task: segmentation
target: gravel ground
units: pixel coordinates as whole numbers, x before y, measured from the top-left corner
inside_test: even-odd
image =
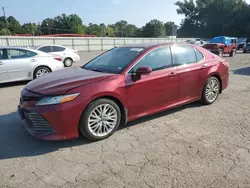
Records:
[[[226,58],[229,62],[231,71],[229,88],[223,92],[216,103],[210,106],[201,106],[196,103],[132,122],[122,127],[111,137],[103,141],[92,143],[82,138],[73,141],[53,142],[42,141],[31,136],[24,130],[16,111],[20,92],[26,83],[5,84],[0,87],[0,187],[63,187],[67,188],[76,187],[91,188],[106,187],[111,188],[128,187],[145,188],[162,187],[166,188],[209,187],[227,188],[250,187],[250,115],[250,60],[250,54],[239,53],[236,57]],[[82,63],[98,54],[99,53],[81,53]]]

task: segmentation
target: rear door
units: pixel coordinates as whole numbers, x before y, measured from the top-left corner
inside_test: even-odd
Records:
[[[52,53],[53,52],[52,47],[53,46],[43,46],[37,49],[38,50],[39,50],[46,53]]]
[[[31,76],[32,66],[31,64],[36,62],[37,61],[35,57],[37,54],[34,52],[22,49],[7,49],[7,59],[3,61],[7,66],[7,70],[9,79],[14,81],[17,80],[24,80]]]
[[[1,84],[3,82],[7,82],[8,80],[7,66],[5,61],[4,61],[6,57],[6,50],[4,49],[0,49],[0,80]]]
[[[174,58],[174,65],[176,68],[176,73],[178,74],[179,80],[179,102],[187,102],[191,100],[198,99],[201,95],[205,81],[206,81],[206,75],[207,66],[204,61],[204,55],[199,51],[191,46],[180,45],[176,45],[172,47],[172,49]]]

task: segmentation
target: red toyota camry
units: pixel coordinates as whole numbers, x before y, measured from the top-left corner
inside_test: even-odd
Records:
[[[214,103],[220,93],[228,86],[229,74],[228,62],[214,54],[201,47],[188,44],[177,44],[168,43],[164,44],[148,44],[117,47],[110,50],[100,55],[81,67],[70,68],[48,74],[29,83],[22,91],[18,110],[25,127],[31,134],[42,139],[49,140],[63,140],[77,138],[81,134],[93,141],[105,139],[114,133],[120,125],[133,120],[175,107],[200,100],[204,104],[210,104]]]

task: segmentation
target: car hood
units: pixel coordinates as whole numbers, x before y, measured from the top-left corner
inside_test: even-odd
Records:
[[[26,87],[26,89],[31,91],[37,93],[45,95],[57,95],[64,94],[68,91],[72,89],[77,87],[82,86],[106,79],[113,75],[114,74],[104,73],[83,69],[79,67],[75,67],[71,68],[66,68],[62,70],[51,73],[47,75],[34,80],[29,83]]]

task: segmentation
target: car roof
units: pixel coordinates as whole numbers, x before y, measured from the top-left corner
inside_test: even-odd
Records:
[[[27,47],[15,46],[1,46],[0,49],[20,49],[32,51],[36,53],[41,55],[45,55],[46,53],[43,52],[32,48]]]
[[[119,46],[116,47],[124,47],[135,48],[139,48],[150,49],[156,47],[164,46],[169,45],[174,45],[179,44],[183,45],[196,46],[191,44],[185,43],[177,43],[171,42],[167,42],[165,43],[147,43],[135,44],[131,44]]]

